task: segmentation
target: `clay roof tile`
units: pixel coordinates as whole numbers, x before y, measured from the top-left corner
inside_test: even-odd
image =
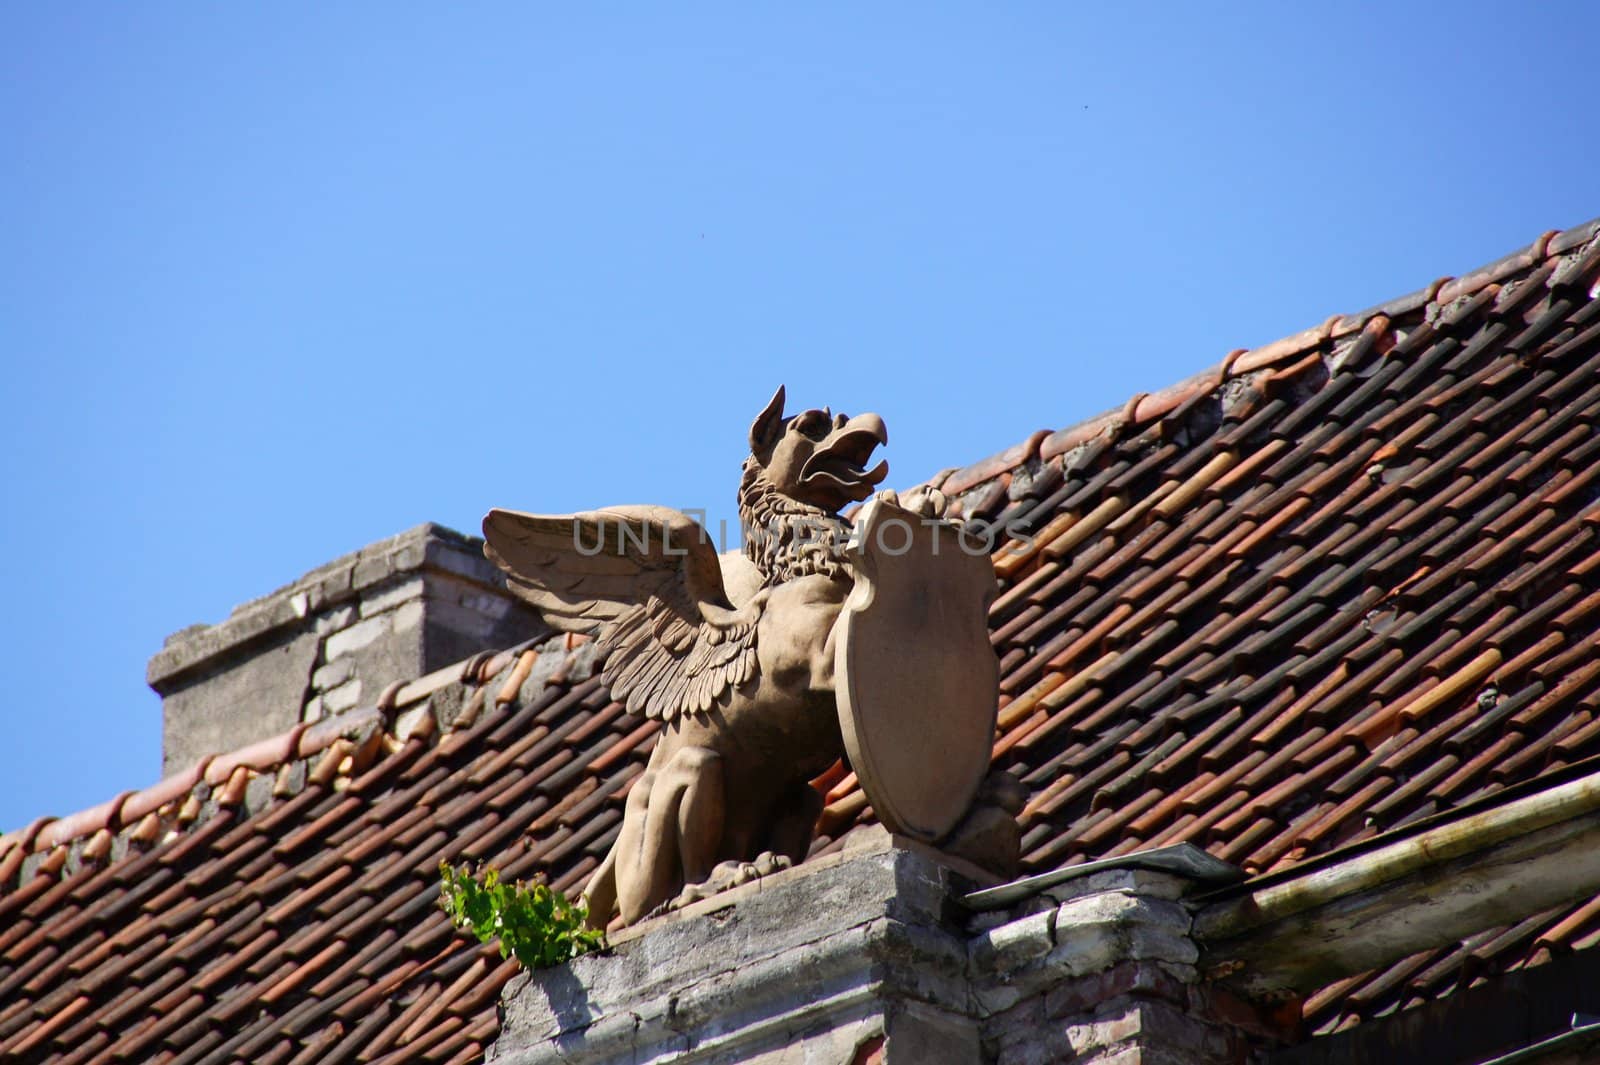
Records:
[[[1596,439],[1600,223],[1589,223],[1403,298],[1225,358],[1215,367],[1071,428],[1037,432],[993,457],[931,479],[968,509],[1024,522],[1034,542],[1000,545],[990,627],[1002,664],[1000,727],[993,759],[1025,781],[1024,862],[1029,870],[1188,839],[1250,869],[1280,867],[1600,752],[1600,689],[1591,651],[1600,629]],[[0,958],[0,990],[28,985],[51,1016],[0,1009],[0,1052],[310,1062],[357,1054],[436,1062],[474,1059],[496,1034],[495,998],[512,969],[455,936],[431,906],[436,862],[478,858],[576,890],[618,832],[622,802],[660,728],[624,713],[578,665],[574,640],[497,650],[388,688],[381,702],[205,760],[150,787],[56,822],[46,817],[0,841],[0,952],[28,951],[19,968]],[[1595,900],[1331,986],[1306,999],[1307,1024],[1322,1031],[1424,1000],[1447,982],[1477,979],[1600,940]],[[827,775],[820,853],[873,814],[842,765]],[[441,732],[434,700],[465,709]],[[273,788],[260,802],[251,777],[271,773]]]

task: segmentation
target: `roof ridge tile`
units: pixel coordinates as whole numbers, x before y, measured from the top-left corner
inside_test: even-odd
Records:
[[[1457,277],[1440,277],[1426,287],[1352,315],[1333,314],[1317,326],[1250,349],[1233,349],[1218,365],[1154,394],[1138,393],[1120,407],[1057,430],[1033,433],[1027,440],[947,475],[941,489],[953,495],[969,492],[1034,457],[1048,462],[1108,431],[1114,438],[1129,428],[1139,428],[1158,420],[1199,392],[1204,383],[1214,392],[1229,382],[1315,351],[1330,341],[1359,331],[1375,337],[1387,332],[1396,320],[1433,306],[1441,310],[1462,296],[1470,296],[1516,273],[1533,268],[1552,255],[1565,253],[1600,235],[1600,219],[1560,233],[1549,230],[1525,248]],[[1588,251],[1600,260],[1600,242]],[[1411,335],[1408,351],[1423,338]],[[1588,273],[1587,265],[1573,272],[1580,275]]]

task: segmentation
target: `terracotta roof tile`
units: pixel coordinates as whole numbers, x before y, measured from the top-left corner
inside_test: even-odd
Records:
[[[1032,793],[1022,814],[1024,862],[1032,870],[1187,839],[1254,870],[1287,864],[1600,752],[1600,597],[1591,590],[1600,559],[1600,302],[1600,222],[1552,236],[1461,278],[1265,346],[1071,429],[1040,433],[990,458],[937,478],[961,512],[1018,520],[1032,538],[1000,546],[990,626],[1003,671],[996,765],[1017,772]],[[437,860],[481,859],[576,890],[616,836],[623,800],[657,733],[608,700],[570,640],[483,656],[388,690],[388,701],[205,760],[170,779],[60,821],[44,818],[0,842],[0,1057],[193,1061],[478,1060],[498,1030],[494,1003],[513,967],[456,935],[433,907]],[[1308,1024],[1328,1031],[1429,999],[1476,979],[1600,942],[1598,900],[1340,982],[1305,1000]],[[818,781],[829,790],[818,853],[872,811],[842,766]],[[459,718],[439,719],[428,699],[450,685],[466,686]],[[542,655],[557,659],[544,686],[526,690]],[[272,795],[253,799],[244,782],[271,773]]]

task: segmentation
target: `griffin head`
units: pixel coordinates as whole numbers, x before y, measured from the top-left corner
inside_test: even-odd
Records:
[[[784,417],[785,388],[780,385],[769,404],[753,422],[750,432],[751,459],[772,491],[832,514],[847,504],[866,499],[888,474],[887,462],[881,460],[870,469],[866,468],[876,447],[887,442],[887,431],[882,418],[873,412],[856,416],[834,415],[828,408],[807,410],[793,417]]]
[[[849,571],[842,552],[852,526],[837,514],[848,503],[866,499],[888,474],[886,461],[866,469],[876,447],[888,441],[884,422],[876,413],[852,417],[814,409],[786,418],[783,413],[785,390],[782,386],[750,427],[751,455],[746,459],[738,496],[745,554],[759,569],[766,585],[775,585],[796,577],[814,575],[847,579]]]

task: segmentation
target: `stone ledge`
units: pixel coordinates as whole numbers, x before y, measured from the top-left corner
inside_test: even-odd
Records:
[[[1000,1013],[1033,994],[1041,994],[1064,981],[1094,975],[1128,961],[1162,962],[1192,975],[1200,952],[1190,936],[1190,917],[1186,909],[1170,898],[1142,896],[1115,889],[1098,894],[1080,895],[1050,909],[983,932],[973,938],[969,946],[974,970],[990,977],[973,991],[977,1005],[986,1014]]]
[[[1182,896],[1199,882],[1175,875],[1114,869],[1020,901],[1005,914],[971,914],[955,903],[968,881],[936,852],[870,829],[845,850],[626,930],[607,953],[513,979],[502,996],[502,1030],[487,1059],[497,1065],[592,1064],[665,1062],[856,1063],[868,1052],[884,1064],[1019,1065],[1058,1061],[1241,1065],[1257,1047],[1275,1044],[1274,1033],[1216,999],[1194,965],[1198,952]]]
[[[565,966],[517,977],[505,990],[503,1030],[489,1060],[517,1065],[550,1062],[761,1060],[764,1053],[778,1053],[803,1032],[848,1047],[883,1031],[882,1021],[871,1023],[886,997],[924,1007],[932,1016],[963,1016],[967,1008],[964,937],[947,920],[954,873],[925,853],[899,848],[884,834],[881,849],[851,854],[759,881],[638,928],[604,954],[582,957]]]

